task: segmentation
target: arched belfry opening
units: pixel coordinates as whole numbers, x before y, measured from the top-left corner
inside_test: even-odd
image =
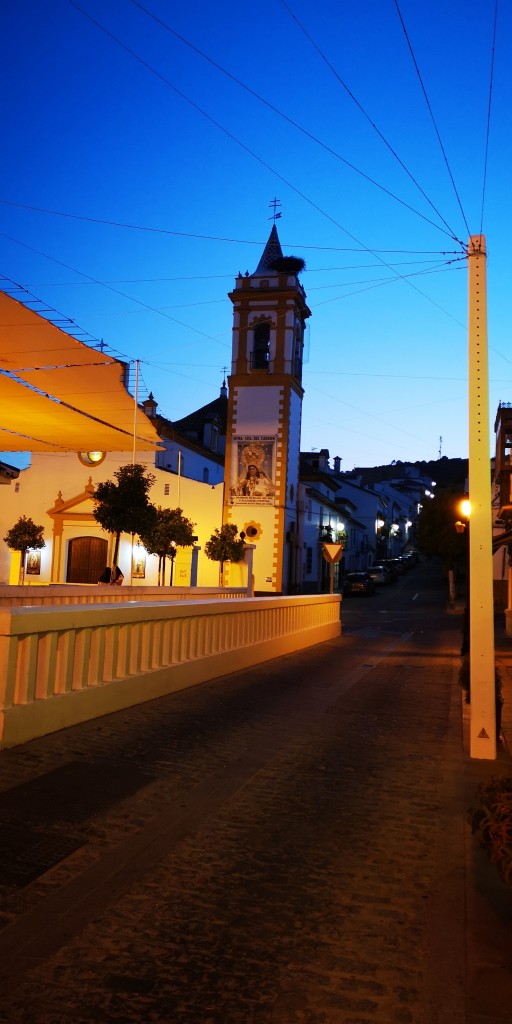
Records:
[[[256,323],[253,329],[253,341],[251,357],[251,368],[257,370],[268,370],[270,357],[270,321],[263,321],[265,322]]]

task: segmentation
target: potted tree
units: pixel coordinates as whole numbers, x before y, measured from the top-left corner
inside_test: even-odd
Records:
[[[224,566],[225,562],[231,562],[238,563],[243,560],[245,550],[244,539],[239,537],[238,532],[238,527],[233,524],[224,524],[220,530],[216,529],[210,540],[205,543],[205,554],[209,559],[220,563],[219,580],[219,585],[224,586]]]
[[[19,583],[24,585],[25,573],[25,561],[27,550],[32,549],[37,550],[45,547],[45,542],[43,536],[44,527],[36,525],[30,517],[22,516],[7,533],[3,540],[11,550],[19,551],[21,555],[21,559],[19,577]]]
[[[170,559],[171,565],[170,586],[173,582],[172,575],[176,548],[193,545],[194,539],[194,523],[184,516],[180,508],[172,509],[163,509],[159,506],[156,510],[156,518],[147,531],[143,530],[140,534],[141,541],[148,553],[157,555],[159,559],[158,572],[158,585],[165,586],[165,574],[166,560]]]
[[[110,480],[98,483],[94,492],[95,506],[92,514],[103,530],[114,535],[115,539],[112,561],[112,569],[117,567],[120,539],[122,533],[141,535],[152,527],[156,519],[156,510],[149,500],[148,493],[155,480],[155,475],[145,472],[145,468],[142,464],[134,463],[122,467],[113,474],[117,482]]]

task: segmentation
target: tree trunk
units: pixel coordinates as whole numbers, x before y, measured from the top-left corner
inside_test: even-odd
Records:
[[[19,575],[19,585],[24,585],[25,581],[25,564],[27,549],[21,550],[21,557]]]

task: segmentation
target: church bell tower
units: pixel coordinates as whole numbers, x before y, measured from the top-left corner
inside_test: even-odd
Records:
[[[299,546],[297,509],[302,401],[302,372],[305,324],[310,313],[299,277],[304,262],[294,257],[283,257],[275,222],[255,272],[236,278],[234,290],[228,294],[234,306],[231,374],[228,382],[229,390],[223,521],[235,524],[255,546],[253,565],[255,592],[281,594],[297,592],[301,582],[302,551]]]

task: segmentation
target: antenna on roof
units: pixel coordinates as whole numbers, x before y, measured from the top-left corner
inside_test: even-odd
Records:
[[[443,439],[442,436],[440,436],[439,441],[439,459],[441,459],[442,447],[442,443]]]
[[[278,212],[277,208],[281,205],[281,201],[275,198],[269,203],[269,207],[273,207],[273,214],[269,219],[273,221],[275,225],[277,219],[281,218],[283,212]]]

